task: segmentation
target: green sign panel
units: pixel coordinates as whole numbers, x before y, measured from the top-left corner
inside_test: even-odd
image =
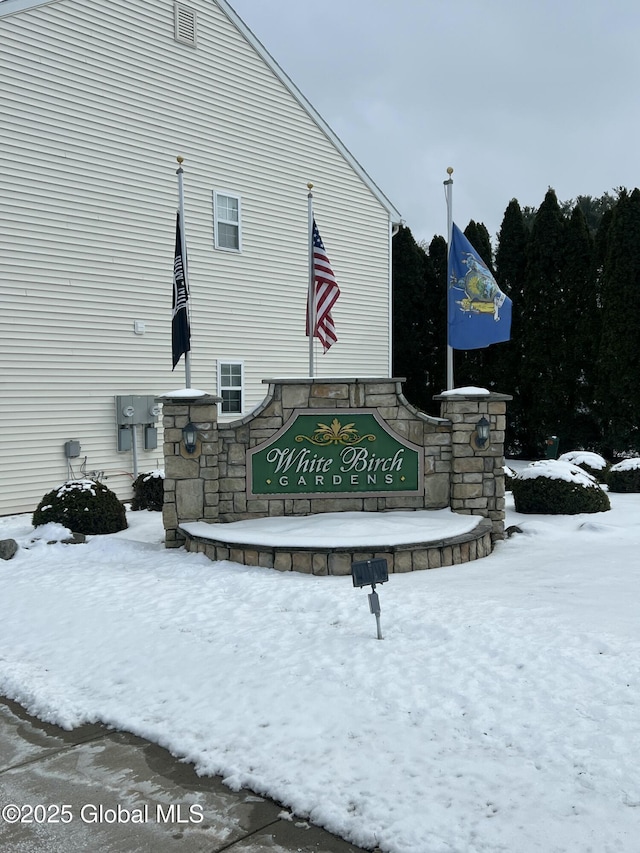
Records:
[[[297,412],[272,439],[247,452],[249,496],[268,496],[301,497],[325,495],[357,495],[380,496],[397,494],[422,494],[422,450],[393,432],[375,411],[331,409],[325,410]]]

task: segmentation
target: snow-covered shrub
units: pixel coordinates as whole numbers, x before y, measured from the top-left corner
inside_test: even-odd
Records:
[[[164,472],[159,470],[155,470],[150,472],[141,474],[137,477],[133,484],[134,496],[132,502],[132,510],[143,510],[162,511],[164,496]]]
[[[640,458],[630,458],[621,461],[610,468],[607,474],[607,484],[611,492],[640,492]]]
[[[511,468],[507,465],[504,465],[503,468],[505,479],[505,491],[511,491],[512,487],[512,479],[516,476],[516,472]]]
[[[565,461],[557,460],[546,460],[533,463],[519,473],[512,481],[512,489],[516,511],[522,513],[555,514],[567,514],[590,513],[610,510],[610,500],[595,478],[577,466]]]
[[[600,482],[606,482],[606,473],[608,469],[608,463],[603,457],[596,453],[588,451],[571,451],[561,455],[558,461],[565,461],[578,466],[593,476]]]
[[[128,528],[125,510],[115,494],[102,483],[88,479],[68,481],[45,495],[33,514],[32,523],[35,527],[52,522],[56,522],[75,532],[87,534],[105,534],[112,533]]]

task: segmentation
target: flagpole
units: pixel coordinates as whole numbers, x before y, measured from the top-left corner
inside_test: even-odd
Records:
[[[444,183],[447,208],[447,274],[446,287],[447,311],[447,390],[451,390],[454,386],[453,359],[453,349],[449,344],[449,332],[451,319],[449,305],[449,261],[451,249],[452,237],[452,188],[453,182],[452,175],[454,171],[452,167],[447,167],[448,178]]]
[[[186,246],[184,211],[184,197],[183,174],[182,164],[185,159],[178,155],[177,160],[179,167],[176,172],[178,179],[179,211],[181,226],[181,253],[185,283],[188,293],[188,276]],[[191,388],[191,361],[190,350],[184,353],[185,363],[185,388]]]
[[[314,275],[313,252],[313,197],[311,191],[313,187],[313,183],[308,183],[308,237],[309,271],[307,310],[308,314],[309,346],[309,377],[314,378],[314,339],[316,315],[315,314],[315,288]]]

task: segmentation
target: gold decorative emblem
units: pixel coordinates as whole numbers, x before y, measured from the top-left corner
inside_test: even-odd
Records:
[[[366,440],[371,442],[376,440],[376,436],[372,434],[360,436],[353,423],[347,424],[343,426],[337,418],[334,418],[330,425],[319,423],[311,436],[299,435],[295,436],[295,441],[298,442],[308,441],[312,444],[317,446],[342,445],[352,446]]]

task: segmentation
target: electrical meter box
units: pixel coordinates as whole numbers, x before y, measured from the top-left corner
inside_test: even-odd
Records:
[[[156,403],[154,395],[122,395],[115,398],[116,408],[116,420],[117,424],[127,426],[145,424],[154,424],[158,419],[161,409],[160,404]]]
[[[132,449],[132,431],[130,427],[124,426],[119,426],[117,432],[117,451],[128,451]]]

